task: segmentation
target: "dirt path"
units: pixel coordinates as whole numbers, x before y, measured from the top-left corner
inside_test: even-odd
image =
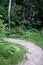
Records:
[[[8,38],[4,38],[4,40],[9,42],[16,43],[20,44],[27,48],[27,59],[25,59],[20,63],[17,65],[43,65],[43,50],[39,47],[35,45],[30,42],[25,41],[21,40]]]

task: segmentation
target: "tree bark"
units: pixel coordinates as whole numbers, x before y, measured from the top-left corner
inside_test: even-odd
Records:
[[[11,6],[12,0],[9,0],[8,12],[8,17],[9,27],[9,31],[11,28],[11,21],[10,16]]]

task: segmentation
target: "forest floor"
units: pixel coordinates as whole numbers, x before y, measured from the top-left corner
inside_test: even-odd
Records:
[[[30,42],[25,41],[17,39],[5,38],[4,37],[4,41],[6,41],[17,44],[23,45],[27,50],[26,57],[23,61],[18,64],[19,65],[43,65],[43,49],[42,49],[34,44]]]

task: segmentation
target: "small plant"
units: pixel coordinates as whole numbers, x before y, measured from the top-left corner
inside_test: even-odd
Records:
[[[4,24],[4,20],[1,20],[0,18],[0,37],[4,37],[5,36],[6,24]]]
[[[16,44],[14,44],[6,42],[2,42],[1,44],[0,42],[0,65],[15,65],[19,62],[23,60],[24,57],[26,52],[24,47],[20,45]]]

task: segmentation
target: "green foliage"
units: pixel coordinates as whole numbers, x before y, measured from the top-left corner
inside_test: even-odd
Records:
[[[21,15],[21,11],[22,7],[16,4],[13,4],[11,10],[11,15],[12,19],[10,19],[14,22],[13,23],[18,25],[19,23],[20,25],[21,21],[21,17],[22,19]],[[13,26],[14,26],[14,25],[13,24]],[[17,24],[17,23],[18,23],[18,24]]]
[[[6,42],[2,42],[4,43],[0,43],[0,65],[15,65],[23,59],[25,55],[25,50],[23,46],[15,44],[8,43]]]
[[[39,31],[34,29],[32,30],[27,30],[25,34],[26,35],[21,36],[21,40],[22,39],[32,42],[37,45],[41,47],[42,49],[43,47],[43,30]]]
[[[0,30],[2,30],[0,31],[5,30],[5,25],[3,23],[5,22],[2,20],[0,20]]]
[[[30,28],[40,29],[42,25],[42,18],[43,18],[43,16],[42,15],[43,14],[42,11],[43,11],[42,7],[43,8],[43,4],[41,9],[41,4],[43,1],[41,1],[40,0],[38,1],[38,0],[35,1],[34,0],[24,0],[22,2],[21,5],[18,6],[18,4],[12,5],[12,9],[11,9],[12,10],[11,13],[13,13],[13,14],[10,15],[12,16],[12,20],[14,20],[15,26],[17,25],[19,26],[19,24],[21,24],[24,25],[27,28],[29,29]],[[18,2],[18,1],[17,2]],[[13,4],[13,3],[12,3]],[[13,13],[14,12],[14,13]],[[42,13],[42,14],[41,13]],[[15,22],[16,21],[16,22]],[[13,26],[14,26],[14,25]],[[39,27],[40,27],[40,28]]]
[[[13,29],[13,33],[10,34],[9,37],[12,37],[12,38],[19,38],[20,39],[26,40],[32,42],[35,44],[41,47],[41,48],[43,48],[43,29],[41,31],[38,31],[37,29],[25,30],[23,29],[24,31],[23,32],[21,28],[18,29],[17,27],[16,30],[15,29]],[[15,32],[14,31],[15,30]],[[15,33],[15,32],[17,32]]]
[[[42,37],[43,35],[43,28],[42,28],[40,34],[41,32]]]
[[[3,58],[5,57],[0,57],[0,65],[7,65],[7,63],[4,63],[7,61]]]
[[[0,19],[0,37],[6,36],[5,35],[5,28],[6,30],[5,26],[7,25],[3,24],[4,22],[4,21]]]
[[[23,29],[20,25],[19,27],[14,28],[16,29],[16,33],[21,34],[19,35],[23,35],[25,31]]]
[[[8,36],[8,37],[17,38],[19,37],[17,36],[24,35],[25,34],[25,30],[20,26],[18,27],[12,28],[11,32]]]
[[[15,28],[14,27],[22,25],[29,29],[31,28],[40,29],[43,27],[43,0],[22,0],[24,1],[18,0],[20,1],[17,0],[16,1],[12,1],[11,12],[11,28]],[[3,0],[5,1],[1,0],[0,1],[0,14],[2,14],[4,19],[5,23],[7,23],[7,25],[9,25],[8,22],[8,6],[9,0]],[[23,22],[25,23],[22,23]]]

